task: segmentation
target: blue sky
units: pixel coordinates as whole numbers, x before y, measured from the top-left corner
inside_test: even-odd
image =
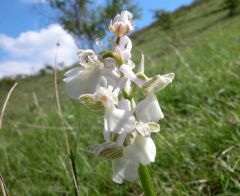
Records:
[[[0,13],[0,77],[7,75],[14,75],[20,73],[30,74],[40,69],[45,64],[51,64],[52,60],[51,56],[48,56],[49,52],[53,52],[55,48],[55,42],[59,40],[62,41],[62,51],[70,50],[73,52],[76,48],[71,37],[59,26],[54,18],[54,13],[45,2],[45,0],[1,0]],[[142,8],[142,16],[141,20],[135,21],[137,28],[141,28],[150,24],[153,20],[151,10],[162,8],[169,11],[172,11],[181,6],[190,4],[193,0],[136,0]],[[72,63],[75,59],[74,54],[67,53],[68,55],[64,54],[64,58],[72,59],[67,62],[63,60],[65,64]],[[101,3],[105,0],[97,0],[96,3]],[[41,55],[35,56],[34,55],[41,53]],[[58,33],[58,37],[53,34]],[[51,35],[53,39],[50,39]],[[46,50],[50,50],[47,53]]]

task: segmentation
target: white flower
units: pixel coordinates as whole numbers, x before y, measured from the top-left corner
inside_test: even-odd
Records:
[[[95,93],[94,92],[93,97],[96,101],[100,101],[103,105],[107,111],[110,111],[116,107],[114,106],[118,104],[118,98],[112,93],[111,89],[108,89],[104,87],[99,87]]]
[[[104,116],[107,122],[107,126],[109,131],[111,132],[115,132],[120,134],[124,133],[128,133],[134,130],[134,129],[136,125],[135,118],[132,114],[131,112],[116,108],[113,109],[113,110],[106,112],[105,111],[105,116]]]
[[[117,103],[118,103],[117,99],[113,93],[108,89],[100,87],[96,92],[94,96],[95,100],[97,101],[101,101],[105,108],[104,121],[104,135],[106,140],[108,141],[109,139],[109,134],[110,132],[114,132],[119,134],[128,133],[134,130],[136,125],[135,118],[132,114],[131,111],[122,109],[116,108]]]
[[[81,62],[82,67],[76,68],[74,68],[64,74],[65,77],[64,80],[66,88],[67,91],[70,96],[71,97],[77,99],[83,94],[93,94],[99,86],[106,86],[107,82],[106,78],[102,75],[101,70],[104,66],[104,64],[100,61],[96,55],[91,55],[83,58],[87,59],[87,61],[83,62]]]
[[[138,168],[140,164],[145,165],[150,164],[150,163],[155,161],[156,153],[156,147],[151,137],[143,137],[142,135],[138,134],[137,135],[134,142],[128,146],[123,149],[123,157],[112,161],[113,169],[113,180],[117,183],[121,184],[125,178],[128,181],[134,181],[137,179],[138,175]]]
[[[109,26],[109,30],[115,34],[116,36],[121,37],[127,34],[132,30],[134,26],[132,20],[132,14],[130,12],[126,11],[122,11],[121,14],[116,15],[113,21],[110,22]]]
[[[133,28],[132,15],[129,11],[124,11],[119,14],[110,22],[109,27],[110,31],[116,35],[116,41],[109,41],[112,46],[111,50],[107,48],[98,40],[95,43],[105,51],[102,55],[96,55],[93,50],[79,50],[78,54],[81,67],[72,69],[65,73],[65,83],[67,91],[72,98],[80,99],[78,101],[90,109],[97,111],[104,111],[103,120],[104,120],[103,135],[106,142],[89,146],[88,151],[99,157],[112,160],[113,172],[113,180],[118,183],[123,183],[123,180],[134,181],[138,176],[138,169],[140,165],[147,165],[155,161],[156,153],[156,147],[151,137],[152,132],[159,132],[160,128],[158,121],[164,117],[156,96],[155,92],[161,90],[171,83],[175,75],[172,73],[164,75],[159,75],[149,78],[144,74],[144,58],[143,54],[136,75],[134,72],[135,63],[131,60],[132,41],[127,35]],[[137,89],[139,89],[147,96],[142,100],[137,105],[133,97]]]
[[[156,76],[148,80],[143,84],[142,89],[146,94],[147,92],[147,97],[143,100],[138,103],[136,107],[136,115],[138,119],[139,120],[143,122],[157,122],[161,119],[165,117],[164,116],[161,109],[155,94],[154,93],[165,88],[169,83],[171,83],[174,78],[174,73],[170,73],[170,74]]]

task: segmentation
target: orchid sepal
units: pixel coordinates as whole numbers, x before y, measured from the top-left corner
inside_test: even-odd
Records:
[[[99,157],[106,159],[115,160],[113,159],[118,159],[122,157],[123,157],[123,147],[116,142],[108,142],[106,143],[94,145],[89,146],[87,149],[88,152],[94,154]]]

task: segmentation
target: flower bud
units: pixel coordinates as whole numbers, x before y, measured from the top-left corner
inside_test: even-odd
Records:
[[[131,13],[127,11],[124,11],[122,12],[116,16],[115,16],[114,20],[110,22],[109,26],[109,30],[114,33],[117,37],[122,37],[126,35],[132,30],[133,30],[132,14]]]

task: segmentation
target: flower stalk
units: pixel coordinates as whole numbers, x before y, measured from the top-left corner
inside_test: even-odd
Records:
[[[156,195],[152,182],[151,177],[148,170],[148,166],[140,165],[138,172],[139,176],[142,186],[144,192],[144,196],[156,196]]]

